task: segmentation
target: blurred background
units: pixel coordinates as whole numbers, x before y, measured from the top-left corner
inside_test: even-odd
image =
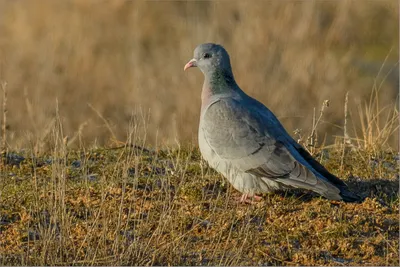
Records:
[[[330,106],[325,109],[318,131],[321,140],[326,137],[326,144],[333,143],[335,136],[343,136],[345,96],[349,92],[348,111],[349,134],[353,137],[358,136],[362,130],[362,122],[368,121],[365,109],[374,87],[378,89],[379,107],[374,111],[381,116],[382,127],[398,101],[399,72],[398,68],[399,50],[399,9],[397,0],[389,1],[183,1],[10,1],[0,0],[0,81],[7,92],[7,142],[10,147],[23,148],[34,142],[47,142],[57,113],[61,121],[64,135],[69,135],[71,146],[111,145],[115,140],[126,141],[128,132],[134,128],[137,133],[145,136],[149,144],[170,145],[196,142],[200,107],[200,95],[203,79],[201,72],[195,68],[183,73],[183,66],[192,57],[194,48],[200,43],[215,42],[224,45],[230,54],[234,73],[239,85],[250,95],[257,98],[273,111],[292,135],[295,129],[301,129],[305,134],[311,130],[314,107],[318,116],[323,100],[329,100]],[[390,144],[397,146],[398,133],[390,135]],[[4,98],[1,90],[0,101]]]

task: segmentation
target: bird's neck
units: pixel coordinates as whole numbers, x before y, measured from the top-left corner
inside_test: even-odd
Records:
[[[210,100],[212,96],[222,94],[227,94],[231,92],[235,92],[239,90],[231,71],[214,71],[210,73],[205,73],[205,77],[203,85],[201,97],[202,101],[202,108],[208,105]]]
[[[208,91],[207,94],[211,94],[212,95],[224,93],[228,92],[230,90],[236,90],[237,86],[237,85],[233,76],[232,72],[229,70],[216,70],[209,73],[205,73],[205,78],[203,86],[203,92],[204,94],[205,92],[204,91]]]

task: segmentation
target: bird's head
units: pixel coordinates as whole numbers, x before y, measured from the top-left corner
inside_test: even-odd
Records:
[[[184,67],[184,71],[185,70],[192,67],[197,67],[205,74],[211,73],[217,70],[221,70],[225,72],[231,73],[231,69],[230,60],[229,56],[227,52],[221,45],[210,43],[206,43],[204,44],[199,44],[194,51],[194,58],[189,61]]]

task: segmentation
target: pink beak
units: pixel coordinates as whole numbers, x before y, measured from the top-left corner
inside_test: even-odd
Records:
[[[196,59],[191,59],[184,67],[184,71],[186,71],[186,69],[193,67],[197,67],[196,63],[197,63]]]

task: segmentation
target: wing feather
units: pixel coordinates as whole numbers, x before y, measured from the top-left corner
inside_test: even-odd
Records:
[[[266,107],[260,111],[259,105],[244,105],[241,101],[237,101],[231,98],[226,98],[215,102],[208,108],[204,116],[204,122],[201,126],[204,133],[205,138],[215,153],[223,160],[227,160],[231,161],[232,165],[242,171],[250,173],[259,177],[264,177],[276,180],[288,186],[303,188],[311,190],[318,191],[322,194],[325,192],[332,191],[337,194],[340,190],[325,180],[314,173],[307,161],[303,159],[301,154],[288,144],[291,138],[277,119]],[[311,164],[318,166],[312,160]]]

